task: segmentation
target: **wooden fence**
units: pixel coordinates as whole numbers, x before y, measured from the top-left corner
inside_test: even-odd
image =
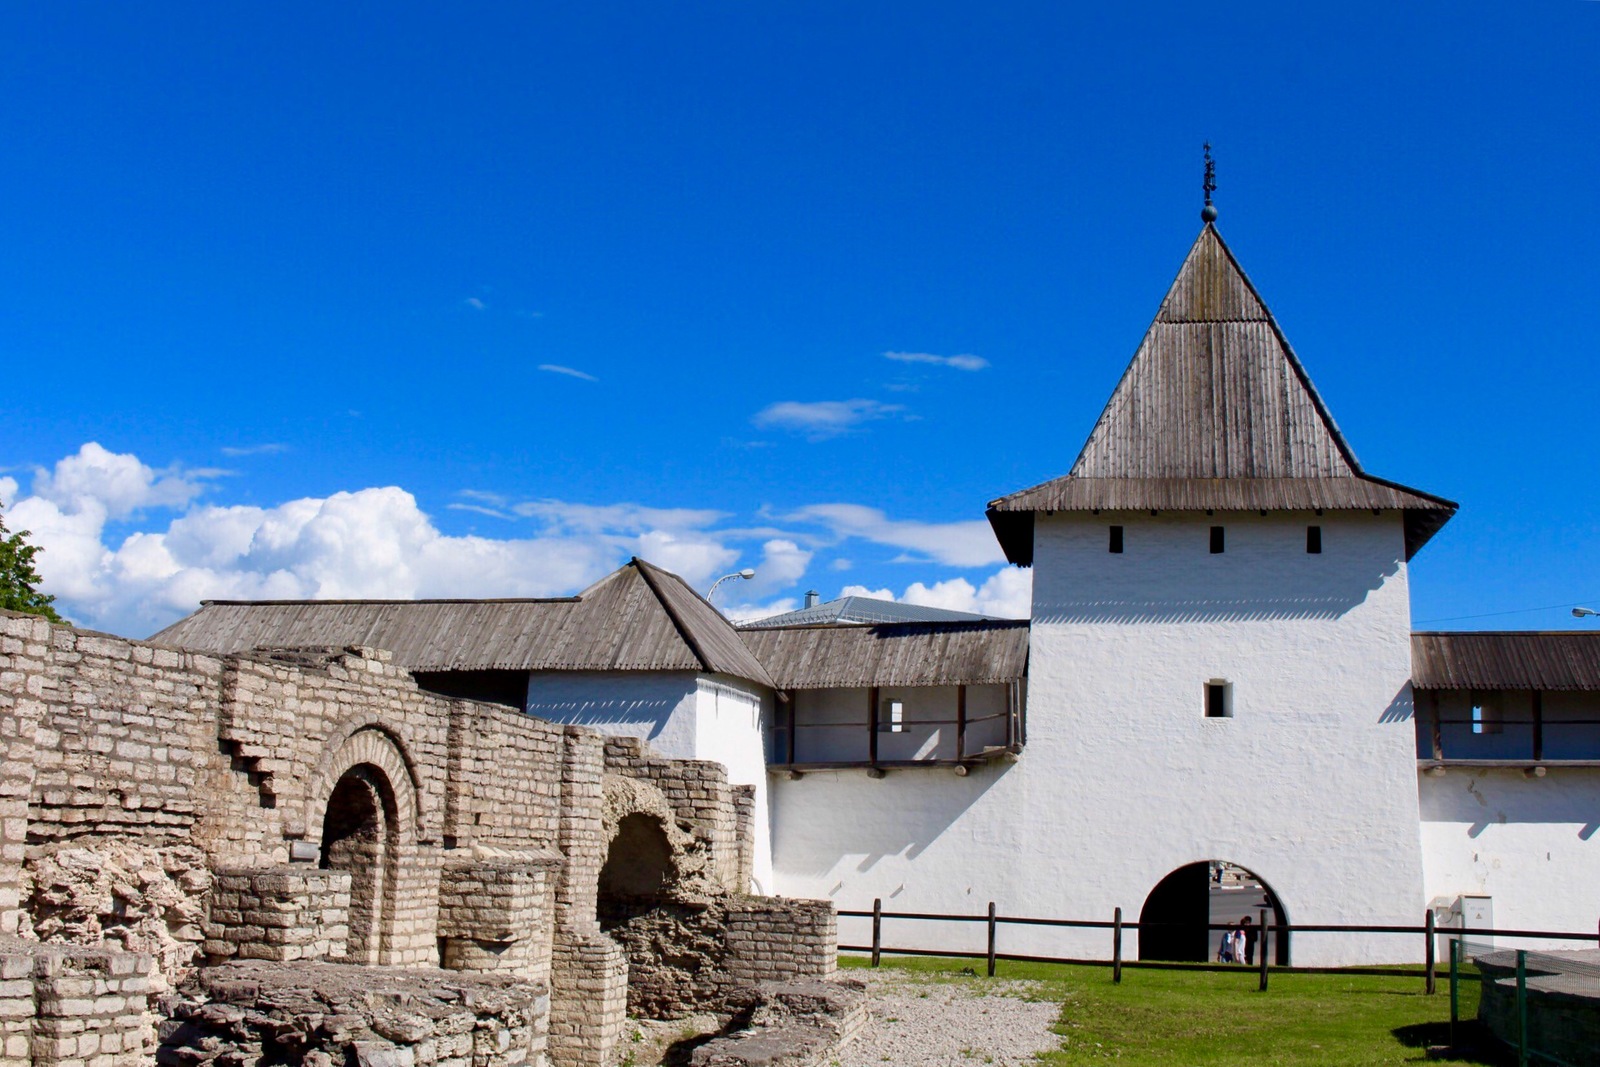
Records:
[[[985,959],[988,976],[994,977],[997,960],[1110,966],[1113,982],[1121,982],[1123,967],[1239,971],[1238,965],[1199,962],[1133,961],[1122,958],[1123,931],[1195,929],[1197,924],[1123,922],[1121,907],[1115,909],[1111,921],[1036,918],[999,915],[995,902],[989,901],[986,914],[974,915],[884,911],[879,897],[870,911],[838,910],[840,918],[871,918],[871,945],[839,944],[840,951],[870,952],[871,966],[878,967],[883,954]],[[1438,928],[1431,908],[1422,925],[1272,924],[1269,909],[1262,908],[1259,932],[1258,989],[1267,990],[1269,971],[1422,976],[1427,994],[1436,992],[1436,936],[1522,938],[1600,942],[1600,927],[1589,933],[1504,929]],[[1383,935],[1407,935],[1426,938],[1423,969],[1359,967],[1343,968],[1268,965],[1270,937],[1297,933],[1345,933]],[[997,952],[997,932],[1000,925],[1109,930],[1111,945],[1109,958],[1070,958]],[[988,943],[984,953],[884,946],[882,935],[883,920],[985,923]],[[1235,929],[1234,924],[1207,924],[1208,931]]]

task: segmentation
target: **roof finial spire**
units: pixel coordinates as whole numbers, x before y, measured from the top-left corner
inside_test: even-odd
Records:
[[[1201,213],[1202,221],[1208,224],[1215,222],[1218,216],[1218,212],[1212,201],[1212,194],[1217,188],[1215,181],[1215,165],[1211,153],[1211,146],[1208,140],[1204,145],[1204,157],[1205,163],[1203,189],[1205,197],[1204,206]]]

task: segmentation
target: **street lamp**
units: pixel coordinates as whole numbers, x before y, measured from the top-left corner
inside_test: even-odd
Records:
[[[1600,611],[1598,611],[1584,607],[1574,607],[1570,613],[1576,618],[1583,618],[1587,616],[1600,616]]]
[[[746,568],[740,571],[728,574],[718,578],[709,589],[705,599],[709,602],[717,589],[723,582],[736,578],[746,580],[753,579],[757,572],[752,568]]]

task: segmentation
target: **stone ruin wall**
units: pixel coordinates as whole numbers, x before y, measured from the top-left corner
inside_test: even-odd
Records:
[[[324,1067],[321,1057],[353,1056],[376,1067],[448,1062],[605,1065],[615,1057],[628,1001],[628,952],[600,928],[598,883],[617,820],[608,818],[607,785],[626,778],[672,819],[681,848],[673,882],[699,903],[748,887],[748,799],[728,786],[720,765],[658,759],[637,743],[608,746],[599,735],[498,707],[425,694],[379,650],[302,650],[219,657],[133,642],[0,612],[0,1066],[146,1067],[153,1062],[231,1067],[260,1056]],[[823,937],[832,968],[832,910],[797,921],[794,945],[733,951],[732,955],[804,958],[814,973]],[[53,981],[91,990],[105,1020],[52,1021],[63,1003],[83,1004],[54,990]],[[434,1007],[397,1024],[383,1006],[414,1000]],[[792,968],[728,963],[718,973],[766,977]],[[462,999],[496,1009],[464,1014],[444,1009]],[[348,983],[351,962],[378,968]]]
[[[607,737],[605,744],[607,838],[619,840],[615,831],[624,818],[644,816],[658,822],[669,860],[665,885],[646,894],[621,888],[601,897],[598,910],[602,926],[626,951],[629,959],[628,1010],[639,1017],[671,1018],[721,1009],[754,983],[830,976],[835,971],[837,938],[836,916],[831,903],[749,897],[751,850],[747,834],[741,835],[753,816],[753,788],[727,787],[724,769],[715,762],[668,760],[656,756],[636,737]]]

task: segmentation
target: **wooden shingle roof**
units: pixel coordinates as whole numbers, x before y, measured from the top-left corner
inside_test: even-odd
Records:
[[[882,686],[921,686],[1018,682],[1026,674],[1030,624],[1023,620],[987,620],[975,622],[927,622],[868,625],[821,625],[744,630],[741,635],[781,689],[804,689]]]
[[[1455,512],[1454,502],[1365,474],[1273,317],[1212,224],[1205,225],[1146,334],[1068,475],[991,501],[988,516],[1010,561],[1031,564],[1033,514],[1038,511],[1399,509],[1404,515],[1408,559]]]
[[[771,679],[729,622],[679,577],[636,558],[574,597],[543,600],[450,600],[206,601],[200,610],[151,637],[154,642],[219,653],[268,648],[366,645],[392,651],[396,663],[411,670],[681,670],[723,673],[771,687]]]
[[[1417,632],[1412,635],[1412,686],[1421,690],[1489,690],[1600,691],[1600,632],[1546,631]]]

